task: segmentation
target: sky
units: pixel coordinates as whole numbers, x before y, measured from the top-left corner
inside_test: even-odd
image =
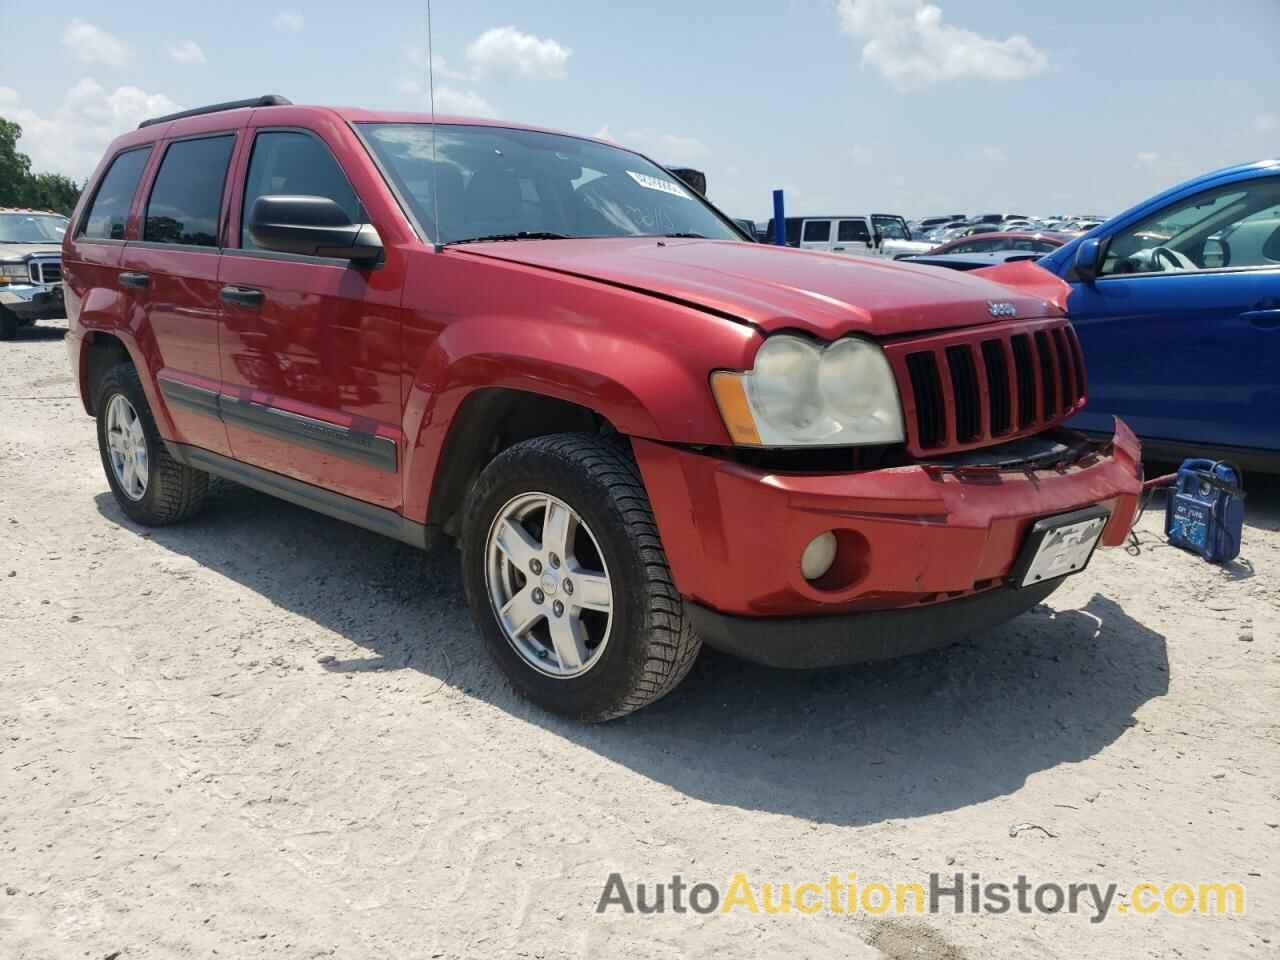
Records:
[[[1174,183],[1229,164],[1280,156],[1280,0],[1237,0],[1218,6],[1172,0],[1131,5],[1105,0],[759,0],[614,3],[544,0],[540,3],[432,0],[436,109],[442,114],[489,116],[613,139],[664,163],[705,169],[711,199],[733,216],[768,219],[773,188],[785,189],[789,214],[890,212],[913,216],[956,213],[1113,214]],[[299,102],[427,111],[426,3],[220,0],[210,3],[63,1],[56,5],[0,0],[0,115],[25,127],[20,145],[37,168],[85,178],[113,137],[151,114],[273,92]]]

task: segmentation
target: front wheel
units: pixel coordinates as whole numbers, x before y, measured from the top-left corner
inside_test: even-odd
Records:
[[[488,650],[520,692],[543,708],[588,721],[602,721],[633,712],[670,692],[690,670],[700,647],[673,583],[644,487],[633,459],[621,444],[589,434],[560,434],[530,440],[507,449],[489,464],[468,496],[462,538],[464,578],[468,600]]]

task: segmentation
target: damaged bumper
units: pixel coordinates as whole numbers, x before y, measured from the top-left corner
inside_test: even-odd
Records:
[[[1024,588],[1009,586],[1009,578],[1035,521],[1096,505],[1108,512],[1100,543],[1109,547],[1122,544],[1136,513],[1142,482],[1139,443],[1120,420],[1111,442],[1073,449],[1069,457],[1047,460],[1009,458],[984,465],[976,459],[837,474],[772,473],[720,458],[639,439],[633,442],[678,590],[695,605],[695,620],[714,646],[719,638],[790,630],[797,636],[822,630],[849,633],[893,620],[884,613],[911,614],[872,645],[881,657],[909,651],[911,635],[932,634],[953,622],[971,628],[1008,619],[1047,596],[1058,581]],[[828,530],[837,538],[836,558],[829,571],[815,580],[805,579],[799,561],[808,543]],[[797,666],[831,663],[824,653]],[[855,650],[839,660],[876,658]],[[760,625],[747,630],[741,621],[755,619]],[[785,651],[798,643],[778,640]],[[795,629],[782,621],[798,617]]]

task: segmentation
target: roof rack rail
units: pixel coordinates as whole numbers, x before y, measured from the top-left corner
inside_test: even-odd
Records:
[[[224,102],[186,110],[144,120],[139,124],[138,129],[158,124],[185,118],[242,108],[291,105],[292,101],[282,96],[276,95],[264,95],[259,97],[235,101]]]

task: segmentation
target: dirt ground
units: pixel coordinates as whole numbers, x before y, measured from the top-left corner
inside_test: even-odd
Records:
[[[453,553],[428,555],[241,488],[224,486],[197,522],[150,532],[127,522],[111,498],[55,322],[0,347],[0,958],[333,957],[921,958],[1266,957],[1280,956],[1280,630],[1280,481],[1252,477],[1242,560],[1222,570],[1160,543],[1158,508],[1141,523],[1142,553],[1108,550],[1038,609],[997,631],[932,655],[816,675],[773,671],[705,653],[684,687],[655,707],[613,725],[583,728],[546,715],[516,699],[476,644]],[[850,916],[595,913],[608,874],[634,882],[725,882],[738,869],[757,882],[805,881],[855,871],[863,881],[926,882],[931,871],[1035,882],[1242,881],[1248,890],[1245,917],[1015,915],[938,914],[908,920]]]

